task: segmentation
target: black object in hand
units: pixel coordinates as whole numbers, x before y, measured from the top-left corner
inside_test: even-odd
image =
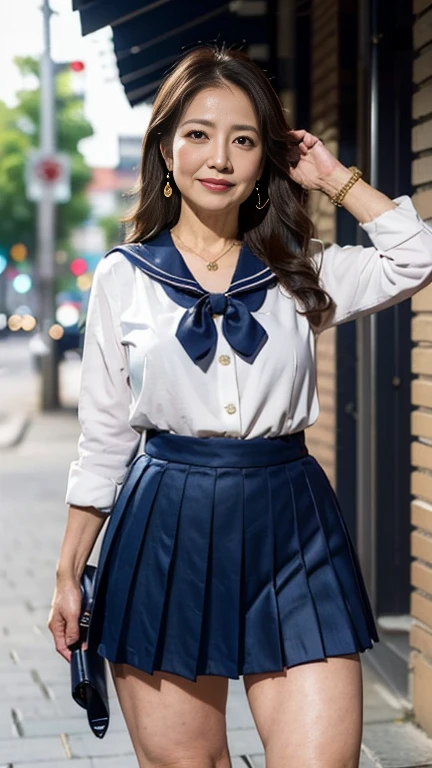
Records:
[[[82,649],[83,644],[87,642],[88,632],[92,609],[97,568],[87,563],[81,577],[82,607],[79,621],[80,629],[80,636],[78,641],[70,646],[71,654],[70,668],[71,676],[71,691],[73,699],[82,707],[86,709],[89,725],[95,736],[103,738],[108,728],[109,722],[109,707],[107,689],[105,659],[97,653],[93,647]]]

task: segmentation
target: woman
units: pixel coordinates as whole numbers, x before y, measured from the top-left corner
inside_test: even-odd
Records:
[[[206,46],[186,54],[160,85],[143,145],[140,192],[128,243],[111,251],[95,271],[87,320],[79,410],[81,429],[78,460],[71,465],[67,495],[69,515],[57,568],[57,582],[49,622],[58,651],[69,661],[69,646],[78,638],[79,579],[106,516],[111,513],[99,560],[99,581],[89,640],[107,660],[140,766],[229,767],[225,717],[228,679],[243,675],[249,703],[265,749],[267,768],[353,768],[358,765],[362,730],[361,654],[379,639],[356,556],[330,484],[304,445],[304,431],[318,416],[314,363],[315,339],[324,328],[382,309],[409,297],[432,279],[432,230],[421,220],[407,195],[391,200],[347,169],[309,131],[291,129],[267,78],[245,54]],[[302,201],[303,190],[319,189],[337,203],[338,197],[372,239],[371,247],[332,245],[322,253]]]

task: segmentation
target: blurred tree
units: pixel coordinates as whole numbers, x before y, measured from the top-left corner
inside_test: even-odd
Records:
[[[121,223],[117,215],[111,214],[113,215],[106,216],[99,218],[98,223],[104,231],[105,235],[105,246],[107,250],[124,241],[125,235],[125,225]]]
[[[26,154],[29,149],[39,147],[40,96],[39,81],[39,61],[28,57],[19,57],[14,60],[26,86],[17,94],[18,104],[11,108],[0,100],[0,245],[8,249],[15,242],[24,242],[29,248],[30,260],[34,256],[36,233],[36,204],[27,200],[25,190],[25,172]],[[82,98],[73,92],[72,73],[67,66],[59,66],[55,77],[56,87],[56,139],[58,151],[68,152],[71,159],[71,198],[69,203],[57,205],[57,242],[63,247],[67,246],[67,240],[71,229],[86,220],[90,206],[83,192],[92,175],[77,147],[80,140],[93,134],[92,127],[84,116]]]

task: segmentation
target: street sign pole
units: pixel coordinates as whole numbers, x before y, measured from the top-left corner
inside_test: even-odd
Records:
[[[59,391],[58,368],[55,345],[48,332],[55,319],[55,203],[50,185],[45,185],[44,191],[38,204],[37,231],[38,284],[39,290],[39,320],[42,332],[47,348],[47,354],[41,357],[41,407],[43,411],[53,410],[59,407]],[[55,132],[55,100],[53,63],[51,57],[50,22],[51,12],[48,0],[43,0],[42,8],[43,16],[43,50],[40,62],[40,147],[43,153],[52,156],[55,152],[56,139]]]

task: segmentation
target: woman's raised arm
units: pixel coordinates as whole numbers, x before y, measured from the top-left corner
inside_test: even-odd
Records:
[[[432,280],[432,228],[423,221],[415,209],[409,196],[402,196],[394,200],[395,206],[360,226],[367,232],[372,242],[372,246],[341,246],[334,244],[324,250],[320,258],[320,281],[322,286],[332,297],[336,306],[334,313],[324,318],[319,331],[391,306],[413,295]]]

